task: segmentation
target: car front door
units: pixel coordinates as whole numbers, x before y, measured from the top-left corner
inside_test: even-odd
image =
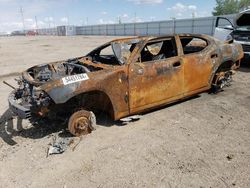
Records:
[[[183,76],[184,74],[183,63],[177,52],[175,37],[171,37],[167,38],[156,39],[147,42],[147,44],[143,47],[138,55],[139,59],[135,62],[132,62],[129,66],[129,101],[130,113],[135,113],[143,110],[147,108],[154,107],[168,102],[182,97],[183,83]]]
[[[231,21],[228,19],[224,17],[217,17],[215,27],[214,34],[213,36],[218,39],[222,41],[224,41],[231,40],[232,38],[231,34],[233,33],[234,29],[234,27]]]

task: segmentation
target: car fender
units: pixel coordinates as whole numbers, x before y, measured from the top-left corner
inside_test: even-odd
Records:
[[[43,84],[43,89],[51,98],[55,104],[62,104],[66,102],[75,96],[90,92],[97,91],[104,92],[110,100],[112,104],[114,110],[115,118],[119,116],[124,116],[123,114],[129,113],[128,102],[128,82],[127,77],[125,72],[121,70],[114,70],[110,71],[97,72],[99,73],[97,74],[94,72],[88,73],[89,79],[64,85],[62,78],[54,81],[54,82],[44,85]]]

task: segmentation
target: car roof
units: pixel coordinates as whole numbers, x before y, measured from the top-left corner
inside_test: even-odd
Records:
[[[150,40],[159,39],[163,38],[177,36],[175,35],[181,36],[185,36],[189,37],[187,36],[196,37],[201,37],[206,39],[211,38],[208,35],[200,34],[183,33],[182,33],[180,34],[172,34],[168,35],[154,36],[137,36],[133,37],[121,38],[115,39],[110,42],[118,42],[116,43],[123,42],[127,42],[135,40],[144,40],[148,41]]]

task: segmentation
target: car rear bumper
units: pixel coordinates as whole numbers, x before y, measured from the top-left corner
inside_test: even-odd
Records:
[[[12,92],[11,92],[8,98],[9,106],[10,110],[12,111],[14,115],[16,115],[21,118],[23,119],[27,119],[31,117],[31,115],[30,106],[26,105],[27,106],[20,105],[15,98],[15,91],[14,91]]]

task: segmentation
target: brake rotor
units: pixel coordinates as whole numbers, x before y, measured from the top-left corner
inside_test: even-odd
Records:
[[[218,88],[219,87],[221,89],[226,86],[229,86],[231,81],[232,81],[232,75],[231,77],[232,73],[230,72],[221,72],[217,74],[217,78],[215,82]]]
[[[223,88],[227,86],[230,86],[232,80],[232,76],[233,72],[230,70],[231,71],[223,72],[218,72],[216,75],[213,86],[214,91],[212,92],[216,93],[220,91],[222,91]]]
[[[69,120],[68,125],[69,132],[74,135],[77,136],[85,135],[91,133],[93,129],[94,131],[95,121],[95,116],[93,112],[85,111],[86,110],[81,110],[72,114]]]

